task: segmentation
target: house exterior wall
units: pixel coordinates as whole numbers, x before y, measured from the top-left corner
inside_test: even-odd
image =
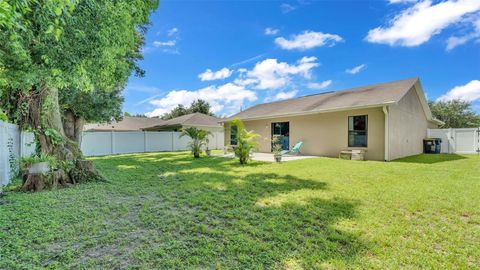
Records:
[[[366,159],[373,160],[384,160],[384,114],[381,108],[371,108],[369,109],[363,109],[347,111],[316,114],[311,115],[286,117],[258,120],[244,121],[247,130],[252,130],[260,135],[259,141],[259,152],[271,152],[271,122],[290,122],[290,148],[299,141],[303,142],[301,153],[308,155],[315,155],[333,157],[338,157],[340,151],[347,149],[366,149]],[[356,115],[368,115],[368,147],[364,148],[348,148],[348,116],[354,116]],[[230,123],[225,123],[225,145],[230,145]]]
[[[423,152],[423,139],[427,137],[427,129],[439,127],[427,119],[421,104],[416,90],[412,87],[408,92],[396,105],[389,105],[389,159],[391,160],[413,155],[419,154]]]

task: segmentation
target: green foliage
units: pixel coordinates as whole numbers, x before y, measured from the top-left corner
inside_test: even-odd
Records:
[[[96,97],[84,97],[79,92],[93,93],[101,99],[110,97],[102,92],[117,91],[116,96],[120,93],[132,71],[142,76],[143,72],[136,64],[136,60],[142,59],[141,50],[149,14],[159,5],[157,0],[107,0],[103,1],[87,0],[62,0],[48,1],[32,0],[30,1],[0,1],[0,104],[6,111],[9,116],[15,116],[15,121],[20,121],[20,112],[25,110],[23,103],[18,104],[18,99],[41,91],[45,88],[56,88],[60,90],[60,95],[66,96],[64,105],[84,114],[90,113],[85,108],[97,103]],[[104,114],[116,115],[119,100],[114,100],[111,105],[114,109],[108,108]],[[67,101],[85,100],[86,107]]]
[[[191,140],[188,145],[191,150],[192,153],[195,158],[199,158],[202,150],[202,147],[206,146],[208,143],[208,138],[211,134],[211,132],[206,130],[199,129],[194,127],[189,127],[187,128],[183,128],[180,137],[187,136],[191,138]]]
[[[8,122],[8,117],[0,108],[0,121],[2,121],[6,123]]]
[[[280,142],[280,136],[273,136],[272,141],[272,153],[275,155],[280,155],[280,154],[282,150],[282,144]]]
[[[100,123],[113,121],[111,119],[118,121],[122,120],[122,105],[124,100],[121,89],[111,90],[109,91],[100,89],[96,89],[88,92],[76,89],[73,89],[69,91],[61,91],[59,94],[59,102],[63,111],[67,110],[71,110],[76,117],[80,118],[89,123],[94,122]]]
[[[189,113],[202,113],[208,115],[214,116],[214,115],[211,111],[211,105],[207,102],[206,101],[201,99],[196,99],[198,100],[193,101],[188,109]]]
[[[37,155],[37,153],[27,157],[22,157],[20,163],[20,167],[22,170],[26,170],[33,164],[44,162],[48,162],[50,166],[51,169],[59,167],[58,166],[58,162],[56,158],[52,156],[48,155],[42,153],[42,154]]]
[[[174,108],[168,113],[164,114],[161,118],[165,120],[172,119],[181,116],[193,113],[202,113],[207,115],[214,116],[214,115],[211,111],[211,105],[207,102],[201,99],[200,99],[193,101],[190,106],[191,107],[186,108],[182,104],[176,105],[178,106]]]
[[[188,109],[184,106],[180,104],[176,106],[178,107],[173,108],[169,113],[165,113],[165,114],[161,116],[162,119],[167,120],[175,118],[181,116],[189,114],[189,113]]]
[[[239,119],[235,119],[234,119],[231,124],[237,127],[237,144],[234,150],[236,155],[239,159],[240,164],[246,164],[250,158],[250,153],[258,147],[258,142],[255,140],[260,136],[252,131],[247,131],[245,127],[243,122]]]
[[[47,127],[44,131],[45,136],[46,136],[51,140],[52,144],[52,145],[56,145],[60,144],[63,140],[62,136],[54,129],[48,128]]]
[[[442,128],[459,128],[480,127],[480,116],[473,111],[470,103],[466,101],[460,100],[452,100],[450,101],[440,101],[436,102],[430,101],[429,104],[431,110],[434,117],[446,123]]]

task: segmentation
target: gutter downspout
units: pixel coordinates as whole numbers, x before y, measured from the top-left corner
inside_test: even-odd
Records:
[[[386,105],[382,107],[384,114],[384,129],[385,127],[384,136],[384,151],[385,149],[384,155],[384,159],[385,161],[389,161],[389,113],[388,106]]]

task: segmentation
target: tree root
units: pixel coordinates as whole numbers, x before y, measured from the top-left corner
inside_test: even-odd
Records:
[[[95,169],[92,162],[87,160],[77,160],[75,168],[74,168],[68,173],[63,170],[58,170],[42,174],[28,174],[24,175],[24,182],[21,189],[23,191],[41,191],[45,189],[54,189],[60,187],[68,187],[80,183],[92,181],[106,181]]]

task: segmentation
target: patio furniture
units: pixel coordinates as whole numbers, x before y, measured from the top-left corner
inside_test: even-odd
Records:
[[[282,155],[286,155],[284,154],[291,153],[297,155],[301,155],[300,149],[303,143],[302,141],[301,141],[296,144],[295,145],[291,150],[284,150],[279,153]]]

